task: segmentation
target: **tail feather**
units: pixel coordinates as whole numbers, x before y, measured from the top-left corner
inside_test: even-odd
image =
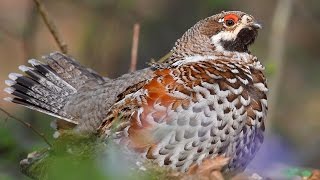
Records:
[[[9,86],[4,90],[15,97],[6,97],[5,100],[22,105],[26,107],[61,119],[73,124],[78,124],[76,118],[70,115],[70,113],[66,112],[64,108],[70,98],[73,95],[82,90],[79,90],[89,82],[91,83],[102,84],[105,80],[100,76],[91,70],[85,68],[80,65],[71,58],[60,53],[56,52],[42,58],[46,61],[46,65],[35,59],[31,59],[27,62],[33,66],[29,67],[24,65],[19,66],[19,69],[27,75],[23,75],[15,73],[9,73],[9,79],[4,82]]]
[[[60,53],[53,53],[48,56],[43,57],[47,62],[49,67],[50,67],[56,72],[57,72],[60,77],[73,87],[77,88],[82,86],[89,81],[92,80],[100,84],[101,83],[105,81],[103,78],[92,70],[86,68],[82,66],[74,60]]]
[[[9,74],[10,80],[5,81],[9,87],[5,88],[5,92],[13,95],[15,97],[5,98],[6,102],[7,101],[22,105],[29,108],[64,120],[77,125],[77,121],[73,121],[73,117],[69,116],[63,109],[65,103],[64,102],[69,93],[63,92],[62,88],[57,87],[47,80],[37,76],[30,68],[27,72],[25,69],[26,74],[30,75],[30,77],[21,75],[22,74],[13,73]]]
[[[34,59],[32,59],[28,61],[34,68],[24,66],[24,65],[19,66],[19,69],[23,71],[42,85],[46,87],[47,87],[53,91],[58,92],[66,92],[72,94],[76,93],[77,91],[75,88],[68,83],[61,77],[60,78],[58,74],[56,74],[54,69],[50,68],[50,66],[42,64],[41,62]]]
[[[10,88],[14,88],[17,91],[15,95],[14,91],[12,94],[23,99],[28,99],[27,95],[28,96],[40,101],[45,103],[43,106],[49,105],[53,105],[52,112],[57,108],[61,108],[63,103],[66,99],[66,97],[77,92],[73,87],[68,88],[61,86],[60,87],[56,85],[48,79],[47,79],[37,72],[37,70],[30,67],[20,66],[19,69],[25,72],[30,77],[19,74],[13,73],[9,74],[9,78],[13,81],[8,85],[13,84]],[[26,94],[27,96],[22,96]]]

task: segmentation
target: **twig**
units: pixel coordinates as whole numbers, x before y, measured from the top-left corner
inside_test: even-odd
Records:
[[[168,61],[168,58],[172,56],[173,52],[174,51],[171,51],[169,52],[158,60],[156,60],[152,58],[149,63],[148,61],[147,64],[150,66],[156,67],[157,66],[161,66],[161,64],[165,62],[167,59]]]
[[[44,135],[44,134],[40,132],[36,129],[31,126],[32,125],[28,123],[16,117],[15,117],[8,112],[3,109],[0,106],[0,110],[4,113],[10,118],[16,120],[22,124],[26,127],[31,129],[34,133],[41,137],[50,147],[52,147],[51,143],[50,143]]]
[[[283,68],[285,61],[284,55],[285,51],[285,43],[286,33],[288,30],[288,26],[290,18],[292,11],[292,5],[294,0],[278,0],[277,6],[273,16],[272,27],[270,38],[269,47],[269,52],[268,63],[274,64],[276,68],[276,72],[272,75],[274,76],[270,79],[271,88],[268,102],[269,106],[269,110],[270,110],[268,115],[269,123],[272,122],[276,108],[277,100],[279,92],[279,88],[282,77]],[[271,125],[268,126],[271,127]]]
[[[171,51],[162,57],[156,62],[161,63],[162,63],[168,59],[173,53],[173,51]]]
[[[55,40],[61,51],[62,52],[66,54],[67,54],[67,44],[62,40],[61,36],[56,27],[53,21],[49,16],[47,11],[41,0],[32,0],[34,1],[39,12],[44,21],[44,22],[48,28]]]
[[[135,25],[134,23],[133,32],[133,37],[131,53],[131,59],[130,72],[132,72],[136,71],[137,61],[138,50],[139,36],[140,30],[140,26],[137,22]]]

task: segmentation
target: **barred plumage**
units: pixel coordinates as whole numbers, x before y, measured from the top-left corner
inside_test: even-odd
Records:
[[[75,131],[83,133],[96,133],[101,138],[110,138],[124,147],[137,153],[144,158],[153,160],[161,166],[165,165],[179,171],[192,173],[203,166],[209,171],[221,170],[226,175],[231,176],[244,170],[259,148],[263,140],[263,135],[267,110],[267,90],[266,80],[262,72],[264,68],[255,56],[249,52],[248,46],[252,44],[256,38],[258,30],[261,26],[257,24],[252,16],[238,11],[229,11],[212,16],[198,22],[183,35],[176,43],[172,50],[172,55],[164,62],[134,73],[125,75],[116,79],[110,79],[104,78],[76,63],[68,57],[59,53],[52,54],[46,57],[47,65],[34,60],[29,61],[34,67],[21,66],[20,69],[28,75],[11,74],[6,82],[10,87],[5,90],[16,97],[8,100],[57,117],[71,124]],[[220,164],[218,168],[215,164]]]
[[[241,171],[253,157],[258,147],[263,141],[264,121],[267,109],[266,98],[266,83],[261,71],[261,66],[254,66],[252,62],[241,62],[229,59],[208,59],[195,63],[185,64],[173,69],[168,68],[155,71],[155,77],[150,80],[138,91],[128,95],[115,106],[117,114],[126,114],[131,115],[129,122],[124,125],[120,123],[118,131],[122,133],[121,141],[130,147],[145,153],[146,158],[155,159],[161,165],[168,165],[173,168],[185,171],[194,163],[199,163],[206,158],[220,156],[231,157],[230,162],[224,171]],[[108,128],[102,131],[107,132]],[[263,84],[257,87],[259,83]],[[148,140],[144,140],[146,136]]]
[[[262,72],[263,68],[256,57],[249,53],[247,47],[255,38],[259,27],[250,16],[240,12],[227,12],[213,16],[201,21],[185,33],[173,49],[173,54],[164,64],[157,66],[158,70],[154,71],[153,78],[143,82],[143,86],[137,91],[128,90],[111,109],[107,117],[99,128],[100,135],[114,138],[118,142],[140,153],[148,159],[152,159],[161,166],[166,165],[180,171],[188,171],[192,165],[200,165],[206,159],[225,157],[230,160],[222,169],[224,173],[230,175],[243,171],[255,154],[263,141],[264,123],[267,111],[267,99],[266,95],[267,89],[266,81]],[[230,29],[218,21],[229,15],[236,16],[239,20],[235,26]],[[225,48],[233,49],[233,51],[226,50]]]

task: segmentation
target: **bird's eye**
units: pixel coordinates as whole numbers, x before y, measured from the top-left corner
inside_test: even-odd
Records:
[[[229,19],[225,21],[225,24],[230,27],[231,25],[232,27],[235,23],[234,20],[230,19]]]
[[[231,27],[235,25],[239,20],[239,17],[235,14],[229,14],[225,16],[224,19],[224,24],[229,27]]]

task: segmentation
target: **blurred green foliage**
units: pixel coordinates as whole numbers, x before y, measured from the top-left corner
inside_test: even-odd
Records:
[[[104,143],[100,140],[93,136],[79,136],[67,131],[58,140],[54,142],[51,148],[41,150],[41,151],[34,152],[28,156],[29,166],[23,166],[22,171],[30,177],[37,179],[67,179],[65,180],[74,179],[93,179],[97,180],[116,179],[126,179],[130,180],[147,179],[165,179],[168,171],[157,166],[150,162],[151,163],[140,164],[148,170],[137,170],[141,167],[136,165],[139,160],[134,154],[127,154],[117,145],[110,142],[104,141]]]

